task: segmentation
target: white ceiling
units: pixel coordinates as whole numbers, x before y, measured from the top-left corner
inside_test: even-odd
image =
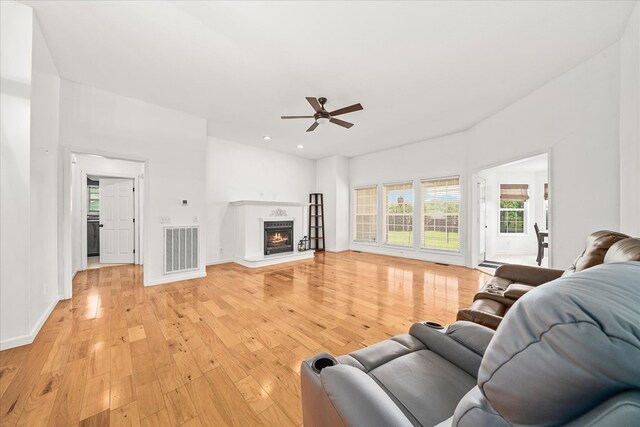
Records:
[[[271,2],[23,1],[34,8],[61,76],[68,79],[208,118],[209,134],[233,141],[276,149],[314,159],[336,154],[352,156],[466,129],[511,103],[619,39],[634,2],[582,2],[562,1],[514,2]],[[312,120],[281,120],[279,115],[308,115],[312,113],[305,96],[327,97],[329,110],[360,102],[365,110],[340,117],[356,124],[349,130],[330,124],[305,133]],[[261,136],[270,135],[273,139],[266,143]]]
[[[548,171],[548,154],[540,154],[542,155],[533,156],[491,168],[485,169],[480,174],[501,173],[536,172],[541,172]]]

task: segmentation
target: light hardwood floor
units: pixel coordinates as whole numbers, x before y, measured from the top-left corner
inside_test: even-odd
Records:
[[[487,277],[477,270],[383,256],[351,252],[317,254],[314,261],[251,270],[232,263],[209,267],[206,278],[146,288],[141,285],[142,268],[134,266],[111,267],[79,273],[74,281],[74,298],[59,303],[32,345],[0,352],[0,423],[4,425],[44,425],[225,426],[297,426],[302,424],[299,378],[300,361],[323,350],[340,355],[407,331],[413,322],[428,319],[450,324],[459,306],[467,305]]]

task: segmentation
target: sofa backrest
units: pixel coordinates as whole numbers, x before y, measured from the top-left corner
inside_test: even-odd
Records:
[[[612,245],[607,252],[604,259],[604,263],[632,261],[640,261],[640,238],[628,238],[619,241]]]
[[[456,409],[453,425],[516,425],[541,426],[565,424],[594,410],[622,393],[634,392],[637,400],[640,382],[640,262],[630,261],[600,265],[537,287],[515,303],[504,319],[484,354],[478,376],[478,387],[463,398]],[[623,410],[632,410],[636,416],[640,416],[640,408],[622,404]],[[603,416],[620,416],[618,405]]]
[[[585,249],[582,254],[577,257],[569,268],[564,272],[563,276],[565,276],[603,263],[606,253],[612,245],[619,241],[631,237],[625,234],[607,230],[601,230],[593,233],[586,239]]]

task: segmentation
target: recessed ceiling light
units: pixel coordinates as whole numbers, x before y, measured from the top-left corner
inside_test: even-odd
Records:
[[[305,147],[302,145],[297,145],[297,148],[300,149],[301,149]]]
[[[262,139],[267,140],[271,140],[271,137],[267,135],[266,135],[262,137],[264,138]]]

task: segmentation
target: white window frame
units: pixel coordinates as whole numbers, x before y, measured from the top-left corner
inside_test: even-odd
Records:
[[[381,240],[382,245],[403,248],[415,248],[415,205],[416,207],[415,198],[415,180],[407,180],[403,181],[382,184],[381,189],[382,199],[381,197],[382,225],[382,232]],[[387,199],[386,188],[394,185],[410,185],[410,189],[413,194],[414,199],[413,204],[413,213],[409,214],[391,214],[395,216],[410,216],[412,221],[411,238],[411,244],[405,244],[388,242],[388,225],[387,221],[388,215]]]
[[[528,230],[529,204],[529,200],[523,201],[525,207],[521,208],[501,208],[501,185],[506,184],[518,184],[515,182],[502,182],[498,184],[498,197],[497,195],[498,207],[497,230],[499,236],[524,236],[529,234]],[[504,212],[510,211],[523,212],[523,232],[501,232],[501,214],[504,210]]]
[[[352,242],[362,244],[377,245],[379,242],[379,198],[380,200],[379,187],[377,184],[365,185],[352,188],[353,200],[353,213]],[[374,214],[375,218],[374,235],[374,241],[366,240],[357,240],[357,226],[358,206],[357,191],[364,189],[375,189],[375,197],[376,197]]]
[[[418,189],[420,200],[420,209],[418,217],[420,224],[419,234],[420,238],[419,245],[420,249],[424,250],[449,253],[460,253],[462,245],[462,237],[461,232],[462,224],[461,220],[462,214],[463,191],[461,175],[450,175],[450,176],[430,178],[426,178],[419,180],[419,189]],[[458,219],[458,225],[457,229],[458,237],[458,245],[457,249],[450,249],[425,246],[424,226],[425,216],[425,207],[423,183],[433,181],[449,180],[452,179],[458,179],[458,191],[459,195],[458,204],[458,211],[457,215]]]

